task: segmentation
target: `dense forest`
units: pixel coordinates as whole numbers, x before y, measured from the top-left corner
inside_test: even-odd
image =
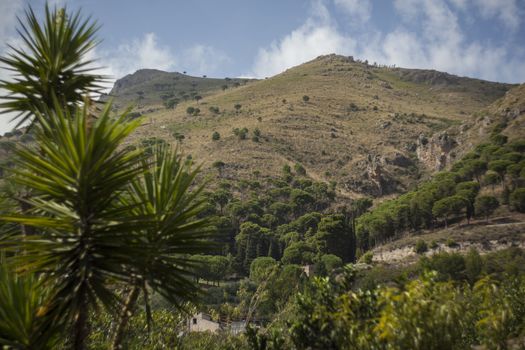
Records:
[[[454,226],[485,225],[498,210],[512,216],[525,212],[525,138],[509,140],[503,133],[509,121],[503,118],[488,137],[450,167],[419,183],[415,189],[389,200],[364,197],[342,203],[336,200],[338,183],[311,180],[302,164],[284,165],[280,174],[264,178],[256,168],[248,178],[233,180],[223,176],[224,162],[213,162],[214,176],[202,177],[198,162],[163,140],[146,139],[130,146],[128,137],[138,129],[144,119],[131,113],[116,113],[110,101],[96,101],[93,94],[100,93],[104,77],[96,74],[86,56],[96,45],[97,24],[79,14],[46,7],[43,22],[28,8],[19,32],[26,46],[0,58],[1,63],[16,74],[12,81],[0,81],[0,87],[7,92],[0,107],[17,115],[19,142],[0,141],[5,157],[2,161],[0,215],[0,345],[15,349],[413,349],[465,349],[480,345],[493,350],[523,345],[525,326],[525,250],[515,246],[481,255],[478,250],[454,251],[456,242],[447,240],[448,251],[424,239],[424,234]],[[374,260],[373,249],[404,237],[422,237],[413,248],[420,258],[414,264],[384,265]],[[188,318],[201,311],[223,325],[242,322],[244,330],[236,335],[226,327],[220,332],[188,332]]]

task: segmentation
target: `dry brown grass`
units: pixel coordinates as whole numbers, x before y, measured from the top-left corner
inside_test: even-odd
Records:
[[[289,70],[270,79],[252,82],[242,86],[208,95],[198,104],[194,102],[183,102],[174,110],[167,110],[158,105],[147,105],[144,109],[161,108],[145,117],[146,123],[134,134],[132,142],[151,137],[160,137],[174,143],[173,130],[186,135],[181,148],[199,162],[203,162],[206,170],[214,161],[221,160],[227,164],[225,173],[232,178],[246,178],[258,169],[264,177],[280,174],[283,164],[301,163],[307,170],[308,175],[319,181],[337,181],[340,195],[352,197],[361,195],[355,192],[355,182],[366,179],[367,155],[389,158],[401,153],[408,158],[416,158],[412,148],[420,134],[430,135],[471,119],[471,115],[500,97],[507,86],[460,78],[461,84],[449,86],[407,81],[400,78],[401,69],[377,68],[352,61],[340,56],[325,56]],[[413,167],[406,168],[383,164],[383,171],[398,181],[397,190],[402,191],[415,182],[426,171],[416,161]],[[232,134],[232,129],[245,127],[251,132],[246,140],[240,140]],[[188,116],[185,109],[190,106],[201,108],[201,116]],[[256,128],[261,129],[260,143],[251,141],[252,131]],[[425,115],[419,118],[395,118],[395,113]],[[221,134],[220,141],[212,141],[211,136],[215,130]],[[208,107],[218,107],[222,113],[216,115],[209,111]],[[234,104],[241,104],[242,108],[236,113]],[[304,95],[311,97],[307,103],[301,99]]]

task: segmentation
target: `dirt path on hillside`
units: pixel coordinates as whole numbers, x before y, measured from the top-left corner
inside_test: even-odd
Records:
[[[510,235],[507,239],[500,237],[497,239],[490,239],[483,241],[479,241],[479,239],[469,240],[468,231],[464,233],[466,234],[463,240],[457,241],[455,246],[451,247],[442,242],[437,243],[437,247],[428,251],[423,254],[417,254],[414,250],[414,242],[407,243],[407,246],[392,248],[387,245],[373,249],[373,261],[399,265],[406,265],[416,262],[422,255],[429,256],[442,252],[447,252],[466,253],[469,249],[473,248],[477,249],[480,254],[484,254],[505,249],[512,247],[517,247],[525,249],[525,222],[515,222],[513,223],[490,224],[483,227],[485,229],[496,230],[500,228],[511,227],[520,232],[520,235]],[[429,245],[428,239],[431,234],[412,237],[417,240],[422,239]],[[445,236],[439,240],[446,240]],[[464,228],[469,230],[469,227]]]

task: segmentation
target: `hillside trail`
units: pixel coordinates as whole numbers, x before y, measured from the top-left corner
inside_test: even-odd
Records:
[[[445,243],[438,243],[436,248],[424,253],[425,256],[431,256],[440,252],[452,252],[466,254],[471,248],[475,248],[481,255],[515,246],[525,249],[525,238],[522,233],[521,238],[505,241],[501,241],[497,239],[490,239],[486,242],[472,241],[467,239],[460,241],[456,247],[450,247]],[[396,248],[389,248],[388,245],[376,247],[372,251],[374,255],[373,259],[374,261],[397,265],[408,265],[420,256],[414,250],[414,242],[404,246]],[[497,229],[502,227],[513,226],[519,227],[525,225],[524,220],[519,222],[486,224],[484,227]]]

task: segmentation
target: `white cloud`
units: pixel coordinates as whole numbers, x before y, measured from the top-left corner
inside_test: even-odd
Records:
[[[176,60],[174,55],[167,46],[159,46],[155,33],[146,33],[143,37],[132,39],[130,42],[119,45],[115,50],[97,51],[91,53],[96,57],[98,54],[100,63],[104,68],[103,73],[110,75],[116,79],[142,68],[147,68],[163,70],[168,70],[173,69],[176,65]]]
[[[496,45],[467,39],[453,6],[470,6],[466,0],[457,0],[451,5],[444,0],[394,0],[395,9],[403,19],[393,31],[383,33],[368,27],[366,33],[350,35],[339,31],[329,13],[324,13],[321,20],[311,17],[300,27],[268,47],[260,49],[253,66],[253,75],[260,77],[276,74],[290,67],[300,64],[321,54],[334,53],[356,56],[374,62],[410,68],[434,69],[460,75],[472,76],[494,81],[525,82],[525,50],[500,44]]]
[[[250,76],[263,77],[275,75],[290,67],[303,63],[316,57],[323,54],[327,54],[336,52],[342,54],[352,53],[355,49],[356,43],[352,38],[342,35],[331,21],[327,8],[317,1],[314,6],[316,7],[315,14],[308,19],[304,24],[280,40],[272,43],[269,47],[264,48],[260,48],[254,63],[251,74],[246,74]]]
[[[370,0],[334,0],[335,5],[339,7],[349,15],[351,19],[357,22],[365,22],[369,20],[371,15],[372,7]]]
[[[219,68],[225,64],[231,62],[231,59],[224,53],[210,46],[199,44],[197,44],[183,51],[181,55],[179,69],[186,70],[191,74],[196,75],[211,75],[219,70]]]
[[[17,22],[16,17],[23,7],[23,3],[22,0],[10,0],[8,1],[0,1],[0,55],[3,56],[7,53],[7,44],[15,42],[13,35]],[[15,115],[4,114],[0,114],[0,134],[10,130],[14,127],[15,123],[10,123],[10,119]],[[6,79],[10,76],[8,71],[0,68],[0,79]],[[0,95],[4,96],[6,92],[0,89]]]
[[[477,0],[473,2],[478,6],[482,15],[487,18],[498,17],[509,29],[515,30],[519,27],[523,13],[521,13],[517,4],[517,0]]]

